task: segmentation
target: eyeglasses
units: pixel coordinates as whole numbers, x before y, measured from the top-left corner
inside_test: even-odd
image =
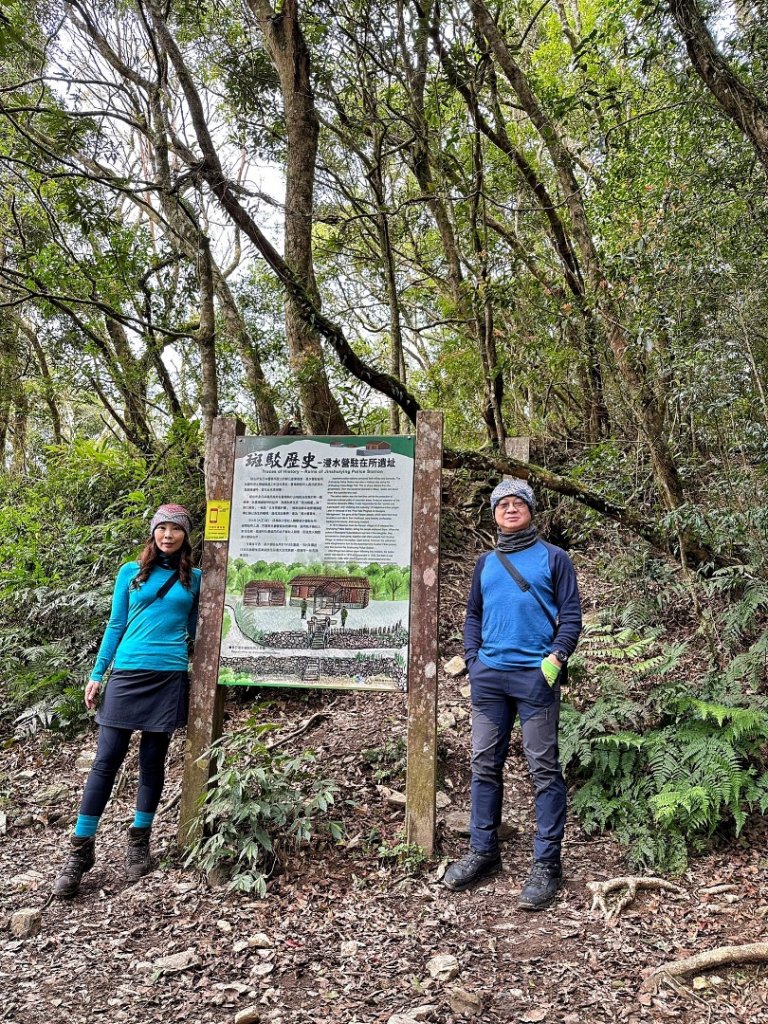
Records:
[[[496,508],[506,511],[510,510],[518,512],[522,511],[528,507],[525,502],[518,500],[512,500],[508,501],[500,501]]]

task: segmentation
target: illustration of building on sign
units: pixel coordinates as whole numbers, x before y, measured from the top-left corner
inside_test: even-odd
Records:
[[[243,605],[251,607],[283,607],[285,603],[285,587],[283,583],[270,580],[255,580],[246,584],[243,593]]]
[[[291,590],[289,604],[300,607],[302,600],[313,601],[313,614],[335,614],[343,605],[349,608],[361,609],[367,607],[370,599],[370,583],[367,577],[308,575],[294,577],[290,582]]]

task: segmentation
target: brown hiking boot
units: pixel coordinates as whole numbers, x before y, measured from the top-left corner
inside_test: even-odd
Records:
[[[85,837],[72,836],[70,840],[70,852],[64,865],[54,884],[53,895],[59,898],[69,898],[75,895],[79,888],[83,874],[91,869],[95,862],[95,836]]]
[[[126,855],[126,876],[129,882],[137,881],[151,870],[151,859],[149,846],[150,840],[151,828],[142,828],[130,827],[128,831],[128,845]]]

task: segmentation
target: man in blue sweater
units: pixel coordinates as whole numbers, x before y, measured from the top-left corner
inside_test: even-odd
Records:
[[[560,854],[566,816],[566,788],[558,756],[558,730],[561,676],[577,643],[582,624],[579,593],[573,565],[564,550],[541,540],[531,519],[537,507],[534,494],[527,482],[518,479],[501,482],[491,494],[491,505],[498,531],[497,550],[481,555],[474,570],[463,637],[471,687],[472,713],[472,761],[470,851],[462,859],[450,865],[442,881],[451,890],[462,890],[501,869],[497,832],[501,821],[504,768],[516,715],[520,719],[524,749],[535,793],[536,830],[533,868],[518,900],[521,909],[538,910],[550,905],[563,881]]]

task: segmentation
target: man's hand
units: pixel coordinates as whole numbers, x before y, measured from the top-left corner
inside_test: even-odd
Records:
[[[552,653],[542,660],[541,665],[541,670],[550,686],[554,686],[559,676],[562,664]]]
[[[87,683],[85,691],[85,703],[88,710],[92,710],[95,708],[101,683],[92,680]]]

